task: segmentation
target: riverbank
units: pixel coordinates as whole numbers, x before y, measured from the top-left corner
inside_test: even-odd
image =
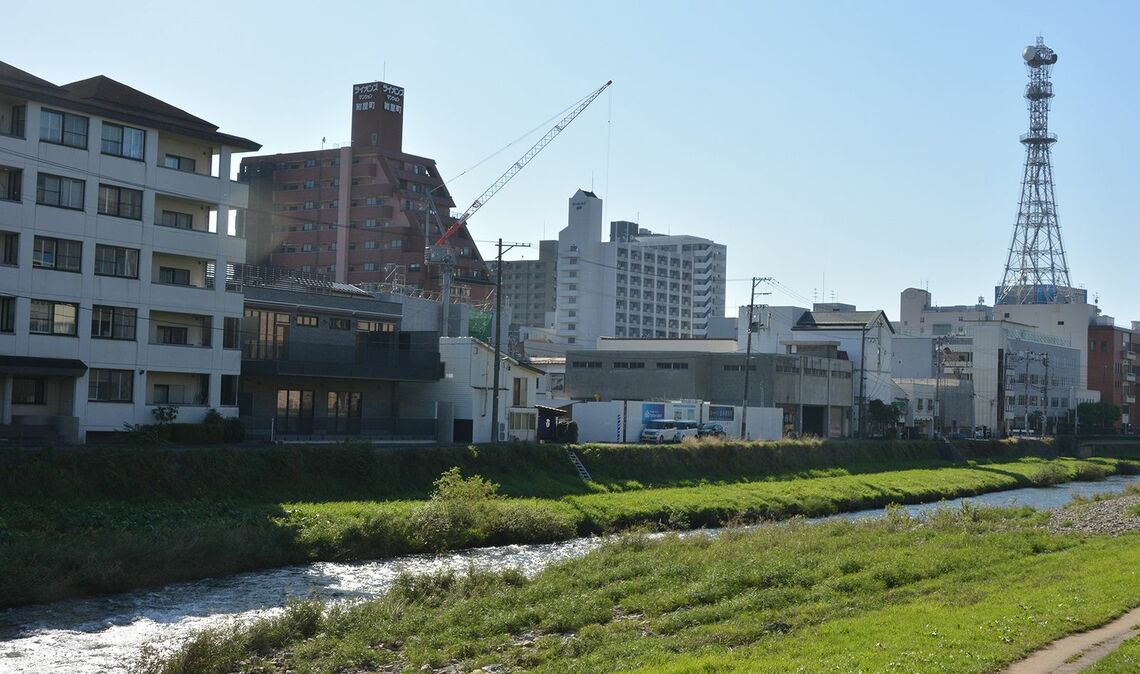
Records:
[[[704,537],[650,539],[633,534],[578,559],[557,564],[529,579],[515,573],[440,574],[400,578],[384,597],[349,608],[325,609],[314,603],[295,604],[280,616],[234,633],[226,631],[204,633],[167,661],[150,663],[147,672],[417,671],[425,666],[437,672],[512,671],[547,672],[641,671],[666,672],[760,672],[827,671],[987,672],[996,670],[1065,635],[1102,624],[1140,604],[1140,574],[1133,568],[1138,533],[1115,536],[1049,532],[1048,515],[1024,509],[996,510],[973,507],[912,519],[899,510],[878,521],[785,524]]]
[[[316,560],[345,561],[491,545],[548,542],[639,527],[678,529],[855,510],[893,503],[912,503],[1078,479],[1097,479],[1118,471],[1136,472],[1140,465],[1116,459],[1031,459],[953,467],[941,462],[926,462],[931,467],[892,471],[890,463],[771,475],[761,480],[688,486],[633,487],[634,478],[647,476],[628,470],[611,483],[576,484],[577,492],[554,498],[421,499],[300,502],[193,499],[5,499],[0,505],[0,597],[5,605],[20,605]],[[516,478],[512,489],[522,492],[524,484]],[[691,456],[693,448],[676,448]],[[550,489],[552,478],[539,489]]]

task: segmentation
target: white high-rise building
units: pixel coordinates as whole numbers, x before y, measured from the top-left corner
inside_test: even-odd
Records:
[[[212,408],[227,416],[237,415],[237,380],[241,368],[240,333],[244,295],[226,281],[228,268],[245,261],[245,241],[233,232],[233,211],[247,206],[247,186],[230,180],[232,153],[259,149],[255,142],[219,132],[217,126],[102,75],[60,87],[0,62],[0,430],[9,436],[69,442],[83,441],[90,432],[122,431],[124,424],[153,423],[156,407],[175,406],[178,421],[197,422]]]
[[[558,240],[557,291],[553,325],[556,344],[592,348],[599,337],[700,338],[708,335],[709,319],[724,315],[726,247],[705,238],[685,235],[662,236],[643,229],[619,234],[617,226],[631,223],[613,223],[609,241],[602,241],[602,200],[592,193],[580,189],[569,199],[569,219]]]

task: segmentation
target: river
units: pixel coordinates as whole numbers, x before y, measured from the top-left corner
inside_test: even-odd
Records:
[[[605,543],[605,538],[580,538],[552,544],[497,546],[436,555],[416,555],[370,562],[340,563],[323,562],[243,573],[94,598],[69,600],[0,611],[0,673],[24,674],[128,672],[148,645],[168,653],[201,629],[242,623],[279,612],[289,598],[316,596],[328,601],[352,601],[373,597],[383,592],[400,573],[421,573],[444,570],[517,568],[530,577],[552,562],[581,556]],[[1130,482],[1140,484],[1140,476],[1114,476],[1102,482],[1074,482],[1046,488],[1028,488],[903,507],[914,516],[940,506],[957,508],[964,502],[992,506],[1028,506],[1042,510],[1062,507],[1074,497],[1122,492]],[[882,516],[885,509],[874,509],[817,518],[821,521],[840,519],[854,520]],[[715,530],[698,530],[689,535],[715,535]]]

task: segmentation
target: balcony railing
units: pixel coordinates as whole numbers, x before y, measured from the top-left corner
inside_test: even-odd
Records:
[[[243,342],[243,374],[270,376],[300,376],[375,379],[399,381],[435,381],[443,377],[443,367],[438,350],[438,335],[433,332],[379,332],[375,333],[358,333],[356,344],[337,344],[324,341],[272,340],[251,339]]]

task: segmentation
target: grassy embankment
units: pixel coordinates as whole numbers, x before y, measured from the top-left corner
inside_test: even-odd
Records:
[[[496,662],[511,671],[558,672],[636,671],[643,672],[991,672],[1064,635],[1104,623],[1140,602],[1140,573],[1135,566],[1138,534],[1111,538],[1053,534],[1036,526],[1046,517],[1028,510],[944,509],[924,522],[897,512],[882,520],[811,525],[797,523],[708,537],[651,539],[632,535],[579,559],[550,566],[530,581],[513,572],[404,577],[382,598],[346,609],[324,609],[312,602],[295,603],[283,615],[239,632],[206,632],[164,663],[152,663],[149,672],[166,674],[222,672],[316,672],[348,670],[416,671],[423,665],[458,664],[461,672]]]
[[[1115,651],[1091,667],[1084,670],[1084,674],[1134,674],[1140,671],[1140,637],[1133,637],[1125,642]]]
[[[819,514],[899,503],[917,502],[1074,479],[1094,479],[1119,470],[1136,470],[1135,464],[1103,458],[1091,461],[1014,459],[1025,446],[1047,452],[1047,446],[983,443],[967,451],[1001,461],[954,467],[939,459],[936,447],[923,443],[798,443],[745,446],[722,444],[699,447],[582,447],[578,449],[597,480],[587,485],[576,477],[561,447],[539,446],[461,449],[376,450],[356,447],[272,448],[261,450],[86,450],[0,454],[0,605],[13,605],[307,561],[365,559],[406,553],[508,543],[544,542],[644,525],[678,528]],[[438,475],[453,466],[500,483],[506,497],[460,509],[447,499],[426,500]]]

